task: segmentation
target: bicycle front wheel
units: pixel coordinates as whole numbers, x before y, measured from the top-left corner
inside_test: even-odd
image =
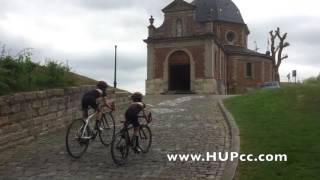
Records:
[[[111,155],[113,160],[115,164],[120,165],[125,164],[129,153],[129,137],[127,133],[125,132],[120,132],[115,135],[111,144]]]
[[[74,158],[79,158],[84,154],[88,147],[89,143],[89,139],[87,138],[86,139],[81,136],[83,135],[89,137],[89,130],[87,127],[85,130],[85,122],[81,119],[76,119],[78,120],[74,120],[69,126],[67,130],[66,139],[66,146],[68,154]]]
[[[141,125],[139,129],[139,144],[138,144],[140,148],[143,153],[147,153],[149,150],[152,143],[152,134],[150,128],[146,125]]]
[[[99,124],[99,135],[101,143],[106,146],[109,146],[112,141],[113,138],[115,134],[115,122],[113,117],[112,114],[103,114],[103,115]]]

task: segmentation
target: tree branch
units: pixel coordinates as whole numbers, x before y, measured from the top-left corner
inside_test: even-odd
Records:
[[[285,42],[286,39],[288,34],[287,33],[281,34],[281,31],[279,27],[277,27],[277,28],[274,32],[273,30],[269,32],[271,41],[271,54],[273,66],[273,74],[274,74],[276,79],[274,80],[280,81],[279,76],[278,78],[279,72],[279,68],[283,60],[287,59],[288,57],[288,55],[284,55],[284,57],[282,54],[285,48],[290,46],[291,45],[287,42]],[[278,38],[279,42],[279,43],[277,47],[275,47],[275,43]]]

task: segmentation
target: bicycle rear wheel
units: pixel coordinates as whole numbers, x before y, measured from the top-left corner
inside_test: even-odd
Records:
[[[143,153],[147,153],[149,150],[152,143],[152,134],[150,128],[146,125],[141,125],[139,129],[139,146],[141,150]]]
[[[126,163],[129,152],[129,137],[127,133],[125,132],[120,132],[115,135],[111,144],[111,155],[113,160],[115,164],[120,165],[121,165]]]
[[[85,139],[81,137],[83,133],[85,137],[89,137],[89,131],[88,126],[85,130],[84,128],[85,126],[85,122],[81,119],[76,119],[78,120],[74,120],[69,126],[67,130],[66,139],[66,147],[68,154],[74,158],[79,158],[84,154],[88,147],[89,143],[89,138]]]
[[[109,146],[112,141],[113,138],[115,134],[115,122],[113,117],[112,114],[103,114],[103,115],[99,124],[99,135],[101,143],[106,146]]]

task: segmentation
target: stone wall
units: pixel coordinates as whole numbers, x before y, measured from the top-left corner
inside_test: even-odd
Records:
[[[38,137],[45,134],[65,128],[74,119],[81,118],[81,112],[80,108],[81,98],[84,92],[88,91],[94,88],[94,86],[82,86],[80,87],[74,87],[63,89],[54,89],[43,91],[21,93],[0,97],[0,151],[20,145],[29,143]],[[128,93],[124,92],[109,96],[116,102],[117,111],[123,109],[127,104],[129,102]]]

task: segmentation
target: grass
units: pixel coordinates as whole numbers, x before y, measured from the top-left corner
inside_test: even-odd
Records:
[[[0,96],[3,95],[19,92],[40,90],[44,89],[57,88],[62,88],[70,86],[87,85],[93,85],[97,82],[94,80],[71,72],[69,68],[59,63],[54,61],[50,61],[43,65],[33,62],[29,56],[16,58],[9,56],[0,56]]]
[[[240,130],[241,146],[241,153],[264,154],[287,154],[288,158],[288,162],[240,162],[238,169],[238,178],[246,180],[295,179],[299,180],[320,179],[320,81],[313,80],[306,84],[302,85],[285,87],[280,89],[268,90],[261,90],[237,97],[232,98],[225,100],[225,104],[234,116],[238,125]]]
[[[72,77],[75,81],[76,83],[74,84],[79,85],[94,85],[98,82],[95,80],[82,75],[72,72],[70,72],[70,73]]]

